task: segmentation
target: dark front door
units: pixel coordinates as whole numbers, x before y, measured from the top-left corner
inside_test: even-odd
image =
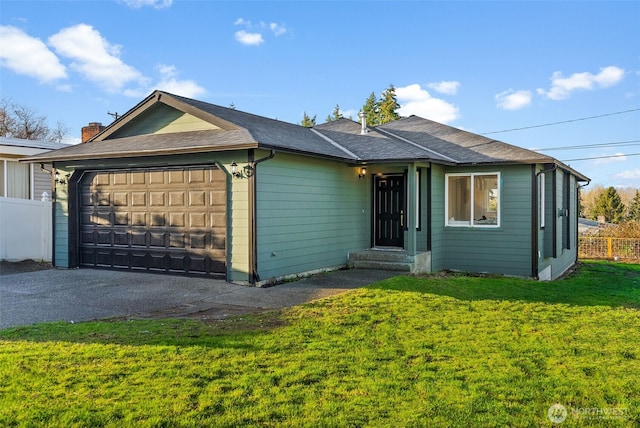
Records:
[[[404,176],[399,175],[395,176],[380,176],[375,177],[375,205],[374,236],[374,246],[403,247],[404,241],[404,219],[405,215],[404,198]]]

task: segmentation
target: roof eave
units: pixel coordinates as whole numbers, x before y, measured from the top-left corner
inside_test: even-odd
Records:
[[[115,159],[137,157],[148,157],[159,156],[178,155],[198,153],[219,152],[235,150],[241,150],[262,148],[255,144],[237,144],[239,145],[220,147],[213,147],[209,146],[201,147],[171,148],[167,149],[129,152],[115,152],[92,154],[48,156],[45,154],[22,159],[23,162],[62,162],[84,160],[94,160]]]

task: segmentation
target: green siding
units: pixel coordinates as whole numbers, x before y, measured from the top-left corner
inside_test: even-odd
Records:
[[[547,173],[547,193],[546,222],[545,229],[539,231],[538,236],[541,242],[540,246],[546,250],[540,256],[538,262],[538,271],[554,279],[561,275],[576,262],[577,254],[577,237],[576,232],[578,215],[577,202],[578,183],[574,175],[566,174],[562,170],[558,169],[552,172]],[[552,180],[554,174],[556,179],[555,192],[555,212],[552,208],[553,197]],[[568,227],[570,235],[568,249],[564,238]],[[558,210],[567,208],[569,217],[565,218]],[[554,258],[550,250],[553,246],[554,240],[556,247],[556,257]],[[567,186],[565,179],[569,180],[568,187],[570,192],[568,199],[565,193]],[[555,224],[555,236],[553,232],[553,224]]]
[[[437,257],[437,266],[446,269],[524,276],[531,276],[531,168],[527,165],[521,166],[506,166],[491,168],[448,168],[445,172],[457,173],[472,172],[479,173],[501,172],[501,226],[496,228],[445,227],[442,235],[443,243],[438,243],[439,248],[443,250],[443,260]],[[440,173],[438,193],[442,194],[442,200],[444,205],[444,175]],[[444,213],[438,213],[439,219],[444,226]]]
[[[346,265],[349,252],[365,249],[370,246],[370,177],[359,179],[357,168],[340,163],[279,153],[273,158],[257,166],[257,212],[258,270],[261,280],[283,277],[322,269]]]
[[[432,221],[431,225],[432,231],[432,271],[439,271],[445,269],[446,264],[444,256],[445,252],[445,197],[444,193],[445,187],[445,171],[443,166],[439,165],[432,165],[432,194],[431,209]]]
[[[65,268],[69,268],[69,250],[68,246],[69,242],[68,203],[68,188],[67,184],[63,184],[55,183],[55,193],[53,201],[54,211],[54,246],[53,250],[54,254],[54,262],[56,267]],[[58,168],[61,174],[71,175],[71,171]]]
[[[137,135],[152,134],[158,134],[178,132],[219,129],[218,127],[167,105],[163,104],[159,104],[142,114],[130,123],[124,128],[117,131],[109,138],[117,138]]]

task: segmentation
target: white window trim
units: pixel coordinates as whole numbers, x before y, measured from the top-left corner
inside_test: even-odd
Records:
[[[8,193],[9,188],[8,177],[8,162],[14,162],[19,163],[19,160],[14,158],[0,158],[0,162],[3,163],[2,173],[3,175],[3,188],[1,193],[5,198]],[[35,181],[34,164],[30,163],[32,164],[28,164],[29,168],[29,187],[27,200],[33,200],[35,192]]]
[[[449,173],[445,174],[445,227],[471,228],[494,229],[501,227],[502,188],[501,172],[475,172],[473,173]],[[474,224],[474,206],[473,202],[474,196],[474,176],[486,176],[488,175],[496,175],[498,184],[498,206],[496,212],[497,219],[496,224]],[[449,222],[449,177],[457,177],[463,176],[470,177],[471,184],[470,195],[470,200],[471,218],[468,224],[452,223]]]

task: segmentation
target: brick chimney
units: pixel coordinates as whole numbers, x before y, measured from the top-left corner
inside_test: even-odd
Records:
[[[105,127],[99,122],[91,122],[86,126],[82,127],[82,134],[81,138],[83,143],[87,142],[90,139],[102,131]]]

